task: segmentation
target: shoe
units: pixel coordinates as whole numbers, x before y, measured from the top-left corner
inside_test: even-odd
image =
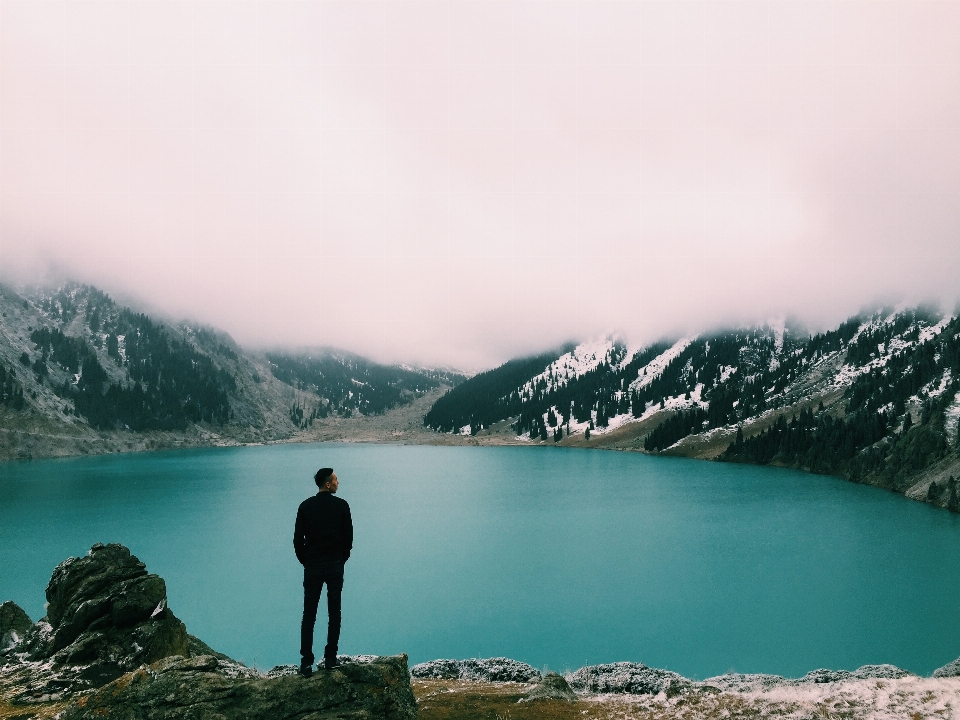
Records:
[[[307,678],[311,678],[313,671],[312,664],[303,665],[303,663],[299,669],[298,674],[302,677]]]
[[[324,658],[324,668],[327,670],[335,669],[341,666],[341,664],[335,656],[334,658]]]

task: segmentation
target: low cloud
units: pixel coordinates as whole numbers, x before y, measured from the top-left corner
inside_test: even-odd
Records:
[[[5,1],[0,6],[0,265],[7,279],[35,280],[50,271],[96,284],[115,294],[219,326],[248,346],[334,345],[382,359],[480,368],[561,342],[617,331],[641,342],[684,330],[790,315],[816,326],[833,324],[876,300],[956,302],[960,285],[960,6],[952,2],[683,2],[458,2],[44,3]]]

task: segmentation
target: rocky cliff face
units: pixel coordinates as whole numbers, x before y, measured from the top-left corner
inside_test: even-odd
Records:
[[[62,719],[110,716],[159,718],[327,718],[379,717],[404,720],[416,717],[416,703],[411,690],[406,656],[345,658],[342,668],[303,679],[292,669],[279,668],[264,675],[212,650],[200,640],[187,634],[184,624],[168,609],[165,583],[122,545],[94,545],[83,558],[70,558],[56,567],[46,590],[48,615],[35,624],[12,601],[0,605],[0,699],[21,706],[66,701]]]
[[[22,678],[21,700],[50,699],[100,686],[140,666],[169,656],[189,654],[186,628],[167,607],[166,588],[163,579],[147,572],[145,566],[123,546],[96,544],[83,558],[70,558],[57,566],[46,589],[48,615],[26,632],[20,641],[5,651],[6,671]]]

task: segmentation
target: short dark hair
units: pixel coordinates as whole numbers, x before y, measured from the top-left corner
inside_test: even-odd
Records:
[[[319,489],[325,486],[334,472],[332,468],[326,467],[318,470],[314,477],[316,483]]]

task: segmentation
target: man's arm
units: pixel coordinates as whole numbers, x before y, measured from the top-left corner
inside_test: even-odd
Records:
[[[349,559],[351,553],[353,542],[353,531],[352,518],[350,512],[349,505],[345,503],[345,511],[342,528],[342,550],[345,562]]]
[[[302,504],[298,509],[295,526],[293,541],[295,552],[298,560],[303,566],[304,562],[303,554],[306,546],[305,527],[305,520]]]

